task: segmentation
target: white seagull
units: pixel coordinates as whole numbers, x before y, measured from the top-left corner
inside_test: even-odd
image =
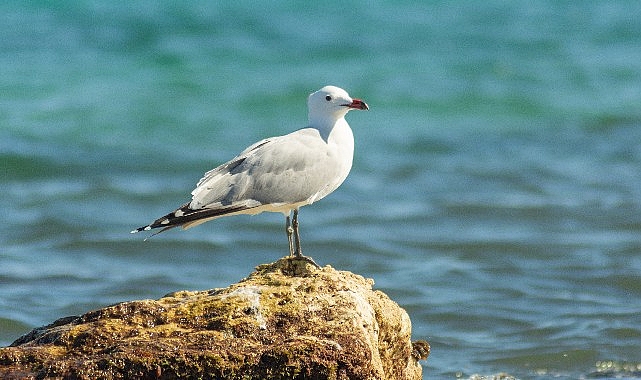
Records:
[[[286,231],[289,244],[290,256],[312,260],[302,255],[298,225],[298,209],[321,199],[338,188],[351,170],[354,146],[353,133],[344,117],[351,110],[369,110],[368,105],[362,100],[350,97],[346,91],[334,86],[326,86],[308,96],[308,126],[286,135],[268,138],[251,145],[231,160],[207,172],[191,193],[193,199],[174,211],[145,226],[134,229],[131,233],[161,228],[156,234],[178,226],[187,229],[219,217],[242,214],[257,214],[263,212],[280,212],[286,216]]]

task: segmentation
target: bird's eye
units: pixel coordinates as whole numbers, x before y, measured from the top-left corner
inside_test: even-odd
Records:
[[[325,97],[326,101],[331,101],[332,99],[332,97],[328,95]]]

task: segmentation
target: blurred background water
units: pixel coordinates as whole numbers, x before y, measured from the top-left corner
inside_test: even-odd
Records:
[[[346,3],[333,0],[315,3],[276,2],[84,1],[5,1],[0,4],[0,199],[0,344],[5,346],[34,327],[116,302],[159,297],[174,290],[224,287],[243,278],[258,264],[272,262],[288,253],[281,214],[224,218],[185,232],[171,231],[147,241],[128,232],[183,204],[201,174],[258,140],[305,126],[307,94],[330,83],[368,101],[372,111],[348,115],[357,143],[352,174],[337,192],[300,212],[303,249],[319,263],[367,276],[411,314],[414,338],[429,340],[433,352],[424,365],[424,378],[489,378],[503,374],[526,379],[563,378],[641,378],[641,1],[515,1],[417,2],[401,1]]]

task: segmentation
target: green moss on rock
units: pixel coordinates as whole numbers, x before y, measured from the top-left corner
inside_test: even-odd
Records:
[[[380,291],[372,291],[373,281],[348,272],[338,271],[330,267],[318,268],[302,260],[285,258],[273,263],[259,266],[249,277],[224,289],[204,291],[182,291],[169,294],[158,300],[146,300],[126,302],[89,312],[81,316],[63,318],[47,326],[36,329],[15,341],[10,347],[0,348],[0,378],[123,379],[172,379],[176,378],[233,379],[421,379],[421,368],[417,361],[427,356],[417,356],[411,342],[411,324],[407,313]]]

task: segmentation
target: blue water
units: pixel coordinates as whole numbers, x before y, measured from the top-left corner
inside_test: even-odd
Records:
[[[303,249],[319,263],[367,276],[411,314],[414,338],[429,340],[433,353],[423,364],[425,378],[489,378],[505,374],[522,379],[641,378],[641,3],[628,1],[517,1],[318,3],[192,2],[64,1],[1,2],[0,7],[0,205],[0,345],[6,345],[32,328],[116,302],[159,297],[174,290],[222,288],[243,278],[258,264],[274,261],[288,253],[283,218],[279,213],[221,219],[187,231],[171,231],[148,240],[128,232],[183,204],[200,175],[259,139],[301,128],[306,120],[305,96],[326,84],[334,84],[367,101],[372,110],[347,115],[357,140],[354,167],[344,186],[325,199],[300,211]]]

